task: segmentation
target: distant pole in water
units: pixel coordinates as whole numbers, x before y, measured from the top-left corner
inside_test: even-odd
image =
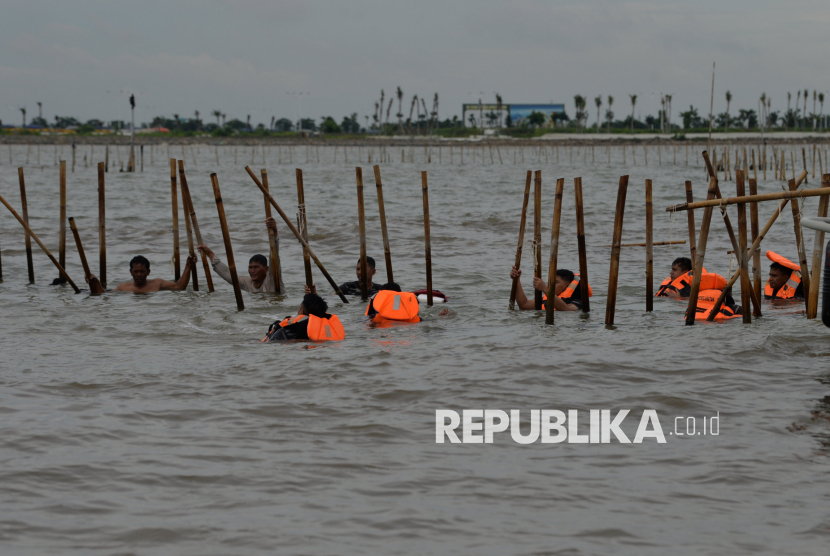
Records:
[[[268,227],[268,233],[270,252],[271,257],[270,272],[275,287],[275,291],[278,295],[284,293],[282,287],[281,265],[278,247],[278,236],[276,231]],[[267,173],[266,169],[261,169],[262,182],[266,192],[269,190]],[[268,198],[264,196],[265,206],[265,211],[266,219],[272,217],[271,208]]]
[[[646,312],[653,312],[653,215],[652,190],[652,180],[646,178],[645,183],[646,211]]]
[[[519,235],[514,265],[517,269],[520,269],[526,224],[527,210],[529,200],[532,175],[532,171],[528,170],[526,176],[526,180],[522,206]],[[513,279],[509,302],[509,309],[512,310],[515,308],[515,301],[517,293],[518,283],[519,277]]]
[[[24,223],[25,235],[25,246],[29,283],[32,284],[35,282],[33,264],[31,241],[28,225],[28,213],[24,175],[24,168],[19,166],[18,171],[20,191],[21,197],[22,223]]]
[[[704,213],[696,253],[697,259],[694,266],[694,275],[690,293],[686,316],[686,326],[695,325],[696,312],[704,261],[706,245],[714,207],[709,206],[704,209]],[[715,193],[717,189],[717,177],[713,175],[710,178],[707,200],[711,200],[715,198]],[[712,310],[712,316],[718,310],[717,306]]]
[[[177,182],[176,159],[170,157],[169,161],[170,167],[171,191],[172,197],[172,223],[173,245],[173,255],[175,280],[178,281],[181,276],[180,251],[179,238],[178,217],[179,213],[178,206],[178,191]]]
[[[817,310],[819,291],[820,274],[822,267],[822,259],[824,252],[824,232],[816,230],[814,242],[812,269],[812,274],[810,282],[810,286],[808,310],[807,317],[814,320],[817,316]],[[820,197],[818,211],[818,218],[827,218],[828,206],[829,197]],[[824,174],[820,176],[822,180],[821,187],[826,188],[830,188],[830,174]],[[828,287],[825,283],[825,292],[828,292]],[[825,308],[827,305],[827,301],[825,301]]]
[[[433,300],[432,269],[431,253],[430,230],[427,172],[422,170],[421,175],[423,199],[425,238],[425,259],[426,265],[427,297],[427,302],[428,306],[433,306]]]
[[[548,274],[548,287],[545,323],[551,326],[554,322],[554,299],[556,296],[556,276],[558,261],[559,238],[564,185],[564,178],[559,178],[556,183],[555,198],[551,234],[550,254]]]
[[[391,255],[391,251],[388,234],[381,177],[379,164],[373,167],[375,177],[381,227],[384,249],[387,277],[387,282],[394,282]]]
[[[590,313],[590,296],[587,259],[587,252],[585,240],[585,233],[583,204],[582,181],[581,177],[576,177],[574,181],[578,246],[580,277],[580,287],[583,313]]]
[[[533,247],[534,269],[534,277],[541,279],[541,270],[542,272],[541,261],[541,187],[542,183],[541,174],[541,170],[536,170],[534,176],[534,232]],[[541,310],[542,304],[542,293],[534,288],[535,304],[535,310]]]
[[[360,284],[362,300],[365,301],[368,299],[368,273],[366,255],[365,209],[364,205],[362,167],[356,167],[356,176],[358,203],[359,231],[360,249],[360,267],[361,271]]]
[[[619,270],[619,262],[621,250],[620,244],[622,235],[625,201],[629,176],[625,175],[620,177],[615,215],[608,289],[605,324],[610,325],[614,325],[614,320],[618,278]]]
[[[295,171],[297,188],[298,202],[298,213],[297,217],[299,230],[306,245],[308,245],[307,214],[304,199],[304,191],[303,172],[298,167]],[[313,283],[311,263],[309,250],[304,246],[303,251],[303,255],[306,284],[310,289]]]
[[[736,255],[741,269],[741,293],[742,315],[743,323],[748,324],[752,322],[751,307],[751,298],[750,293],[752,287],[748,270],[747,243],[747,235],[746,204],[739,204],[738,211],[739,250]],[[737,197],[745,196],[746,193],[744,176],[746,169],[736,169],[736,185]]]
[[[66,165],[65,161],[60,161],[59,172],[59,220],[59,261],[62,267],[66,268],[66,179]]]
[[[105,212],[105,179],[104,174],[105,170],[104,163],[98,163],[98,212],[99,220],[98,224],[99,232],[99,279],[103,287],[107,285],[106,272],[106,235]]]
[[[182,192],[182,196],[185,212],[189,215],[191,224],[196,240],[196,245],[202,245],[202,241],[197,218],[187,182],[186,175],[184,170],[183,161],[178,161],[178,169],[180,177],[180,184]],[[205,280],[208,287],[208,291],[211,293],[215,292],[210,271],[210,261],[208,261],[207,256],[204,252],[200,252],[201,257],[205,274]]]
[[[234,260],[230,236],[225,215],[222,197],[216,173],[212,173],[210,176],[214,192],[222,232],[226,250],[226,255],[228,259],[228,265],[230,272],[238,310],[244,310],[244,302],[241,294],[241,290],[238,276]]]
[[[694,215],[694,210],[689,210],[687,213],[689,235],[690,251],[690,256],[692,264],[692,269],[694,269],[696,254],[696,231]],[[687,203],[691,204],[694,202],[692,186],[692,182],[688,180],[685,183],[685,187]]]

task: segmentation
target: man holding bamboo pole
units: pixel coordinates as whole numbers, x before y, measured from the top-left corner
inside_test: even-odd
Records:
[[[569,270],[556,268],[555,273],[554,289],[555,295],[553,305],[554,311],[577,311],[582,308],[580,275]],[[510,273],[510,277],[516,284],[516,305],[522,310],[535,310],[535,299],[527,297],[521,285],[520,278],[522,271],[513,266]],[[542,295],[543,301],[542,310],[546,310],[547,295],[544,293],[549,291],[548,283],[540,278],[534,277],[533,282],[534,290]],[[593,294],[589,285],[589,295]]]
[[[196,264],[196,256],[188,256],[182,276],[175,282],[159,279],[147,280],[150,273],[150,261],[141,255],[133,257],[130,263],[130,272],[133,282],[124,282],[111,291],[116,292],[149,293],[167,290],[172,291],[181,291],[186,289],[190,279],[190,274]],[[95,275],[90,275],[88,280],[93,294],[106,293]]]

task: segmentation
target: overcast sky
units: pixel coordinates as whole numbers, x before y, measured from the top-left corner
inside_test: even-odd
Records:
[[[773,111],[786,106],[786,91],[810,89],[810,111],[813,90],[829,92],[828,54],[830,3],[826,0],[643,1],[499,2],[482,0],[461,2],[423,0],[318,2],[280,1],[43,1],[0,2],[0,118],[5,123],[20,123],[20,107],[27,108],[28,118],[36,116],[40,100],[46,119],[65,114],[80,119],[129,119],[129,93],[137,95],[136,122],[147,122],[157,115],[190,117],[199,109],[202,119],[213,122],[212,111],[218,109],[229,117],[269,123],[271,117],[341,117],[357,111],[362,125],[384,88],[387,101],[399,85],[403,90],[405,114],[414,93],[426,98],[428,107],[438,91],[440,118],[460,115],[463,102],[493,102],[497,91],[507,103],[563,102],[573,117],[573,95],[587,95],[591,122],[596,120],[594,97],[612,95],[618,119],[631,112],[629,94],[638,94],[637,114],[657,114],[660,92],[672,94],[674,118],[691,104],[708,115],[712,64],[716,61],[715,113],[725,110],[725,90],[733,92],[732,108],[755,108],[762,92],[772,97]]]

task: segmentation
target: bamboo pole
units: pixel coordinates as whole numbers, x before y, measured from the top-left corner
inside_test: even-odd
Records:
[[[646,178],[645,183],[646,209],[646,312],[653,312],[653,215],[652,192],[652,180]]]
[[[345,303],[349,303],[343,294],[312,250],[300,232],[293,224],[285,213],[279,206],[250,168],[246,165],[245,169],[251,178],[267,198],[269,202],[275,209],[298,240],[308,252],[310,256],[339,297]]]
[[[805,308],[809,311],[810,278],[801,224],[800,225],[801,212],[799,204],[797,201],[791,203],[793,215],[793,220],[797,250],[802,277],[801,278],[805,299]],[[797,186],[794,180],[789,180],[788,184],[790,191],[794,191]],[[807,172],[806,167],[802,174],[806,176]]]
[[[528,169],[527,173],[521,215],[519,236],[514,266],[518,269],[520,268],[526,225],[527,208],[529,200],[532,171]],[[513,279],[510,296],[509,305],[509,309],[512,310],[515,308],[515,302],[519,277]]]
[[[270,228],[268,228],[268,234],[271,260],[270,271],[276,294],[282,294],[282,284],[281,265],[278,247],[278,233]],[[267,172],[264,168],[261,171],[262,183],[267,193],[269,190]],[[264,196],[265,214],[267,219],[272,217],[271,207],[266,196]]]
[[[213,189],[219,218],[225,246],[227,259],[238,310],[240,311],[244,310],[244,302],[241,293],[241,289],[233,255],[231,240],[225,214],[222,197],[216,173],[212,173],[210,176]]]
[[[824,252],[824,232],[816,230],[813,247],[812,274],[810,282],[809,302],[807,312],[808,318],[815,319],[817,315],[817,307],[818,303],[820,275],[822,266],[822,260]],[[827,218],[829,200],[828,197],[821,197],[819,203],[818,218]],[[822,178],[822,188],[830,188],[830,174],[825,174],[821,176]],[[827,289],[827,285],[825,285],[825,290]]]
[[[21,208],[23,216],[23,220],[26,224],[25,229],[28,229],[28,212],[25,186],[24,171],[24,167],[19,167],[18,170],[19,183],[21,198]],[[31,241],[31,236],[27,230],[25,233],[25,246],[29,283],[31,284],[35,283]]]
[[[564,178],[559,178],[556,183],[555,198],[551,234],[550,254],[548,276],[548,286],[545,323],[551,326],[554,322],[554,299],[556,296],[556,275],[558,263],[558,257],[560,226],[564,186]]]
[[[79,289],[71,279],[57,260],[46,247],[38,237],[31,229],[28,224],[13,208],[1,195],[0,200],[24,228],[27,235],[32,238],[50,259],[56,267],[61,275],[72,287],[75,293],[81,293]]]
[[[87,283],[92,275],[85,254],[79,233],[73,217],[69,217],[68,219],[75,241],[76,245],[83,268],[85,276]]]
[[[806,156],[806,152],[804,147],[801,148],[802,152],[803,170],[805,172],[807,172]]]
[[[379,164],[373,167],[376,184],[376,188],[379,210],[380,220],[384,249],[387,278],[387,282],[394,282],[391,255],[391,251],[388,234],[387,227],[381,177]]]
[[[365,220],[365,211],[363,193],[363,179],[361,167],[356,167],[356,177],[358,204],[360,251],[360,261],[359,261],[361,272],[360,280],[361,296],[363,301],[368,300],[368,269],[367,264]]]
[[[301,169],[297,168],[295,171],[298,200],[298,226],[302,234],[306,246],[308,245],[307,214],[304,199],[304,189],[303,174]],[[306,284],[310,289],[313,284],[312,270],[309,250],[304,246],[303,255]]]
[[[195,245],[193,237],[191,217],[188,202],[182,190],[182,205],[185,223],[189,257],[195,257]],[[191,275],[193,286],[193,291],[199,291],[198,277],[196,271],[196,265],[194,264],[191,269]],[[183,160],[178,161],[183,163]]]
[[[687,311],[685,324],[688,326],[695,324],[695,318],[705,255],[705,250],[708,239],[708,235],[712,217],[713,207],[709,206],[705,208],[701,228],[696,254],[697,258],[694,267],[694,273]],[[707,196],[707,200],[714,199],[717,186],[717,176],[711,176]],[[718,309],[717,308],[711,312],[713,316]]]
[[[203,243],[201,236],[195,211],[187,182],[183,160],[178,160],[178,168],[184,208],[188,215],[196,241],[196,245],[202,245]],[[208,287],[208,291],[212,293],[215,291],[210,270],[211,261],[208,261],[207,255],[204,251],[200,251],[200,253],[205,273],[205,280]]]
[[[172,219],[173,251],[174,266],[175,280],[178,281],[181,275],[180,250],[179,239],[178,216],[179,218],[178,201],[177,174],[176,169],[176,159],[170,157],[169,161],[170,165],[171,191],[172,197]]]
[[[797,199],[830,195],[830,192],[823,188],[815,188],[817,189],[793,190],[755,195],[749,195],[741,198],[735,197],[702,201],[691,203],[684,203],[667,207],[665,212],[676,211],[683,211],[691,209],[703,208],[715,206],[723,206],[736,204],[762,202],[774,200]],[[803,181],[799,179],[797,182]]]
[[[534,235],[533,246],[534,268],[534,276],[541,279],[541,273],[542,269],[541,264],[541,170],[536,170],[534,177]],[[541,310],[542,304],[542,292],[534,289],[535,310]]]
[[[689,239],[691,260],[693,270],[696,258],[696,232],[694,214],[694,210],[689,210],[687,215],[688,219]],[[688,180],[685,183],[685,187],[687,203],[693,203],[693,197],[692,182]]]
[[[619,269],[620,249],[626,195],[629,175],[620,176],[615,216],[608,289],[606,310],[605,325],[614,325],[614,319]]]
[[[433,305],[432,267],[431,254],[430,228],[428,190],[427,172],[422,170],[421,175],[423,199],[425,235],[425,260],[426,264],[427,296],[427,303],[429,307]]]
[[[743,323],[748,324],[752,323],[752,317],[750,313],[751,297],[750,292],[753,288],[752,287],[748,270],[747,239],[746,204],[740,204],[738,208],[739,250],[736,255],[738,259],[741,271],[741,298]],[[744,178],[745,169],[740,170],[736,170],[736,184],[737,196],[744,196],[746,192]]]
[[[760,251],[756,251],[753,257],[753,288],[756,292],[756,296],[760,299],[762,290],[762,284],[760,264],[761,264]],[[759,226],[758,203],[750,203],[751,235],[753,244],[759,233]],[[749,192],[751,196],[757,194],[757,179],[749,179]]]
[[[686,240],[674,240],[672,241],[652,242],[651,246],[664,246],[671,245],[686,244]],[[620,247],[644,247],[648,245],[646,242],[640,242],[638,243],[634,243],[620,244]],[[613,247],[613,244],[607,244],[602,247]]]
[[[105,168],[103,163],[98,163],[98,212],[99,220],[98,224],[99,232],[99,273],[98,277],[103,287],[106,287],[107,282],[106,273],[106,233],[105,210]]]
[[[66,166],[65,161],[61,161],[59,168],[59,216],[60,220],[59,225],[59,261],[62,267],[66,268],[66,179]]]
[[[587,256],[587,252],[585,239],[584,216],[582,186],[582,179],[579,177],[574,179],[575,203],[577,227],[577,234],[579,261],[580,275],[580,287],[583,314],[590,312],[590,299],[588,275]]]

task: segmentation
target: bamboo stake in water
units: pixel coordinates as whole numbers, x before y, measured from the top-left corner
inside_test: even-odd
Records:
[[[696,232],[694,214],[694,210],[688,210],[688,217],[689,238],[690,248],[690,253],[693,270],[694,268],[696,257]],[[693,203],[693,197],[692,182],[687,180],[685,183],[685,187],[687,203]]]
[[[268,234],[271,260],[270,271],[276,294],[282,294],[282,284],[281,265],[278,248],[278,232],[268,227]],[[266,192],[269,191],[267,172],[266,169],[261,169],[262,182]],[[264,195],[265,211],[266,219],[271,218],[272,216],[270,203]]]
[[[62,267],[66,268],[66,179],[66,166],[65,161],[61,161],[59,168],[59,216],[60,220],[59,225],[59,261]]]
[[[584,216],[583,205],[582,182],[581,176],[574,179],[574,184],[576,212],[578,248],[580,275],[580,288],[583,314],[590,312],[590,297],[588,276],[587,253],[585,239]]]
[[[741,297],[743,322],[747,324],[751,323],[752,319],[750,312],[752,287],[748,270],[747,239],[746,204],[740,204],[738,208],[739,248],[737,255],[741,271]],[[745,190],[744,175],[745,169],[740,170],[736,170],[736,187],[738,196],[744,196],[746,192]]]
[[[28,231],[28,212],[25,185],[24,172],[24,168],[19,166],[18,171],[21,200],[21,208],[23,216],[24,227],[27,231],[25,233],[25,246],[29,283],[32,284],[35,282],[33,266],[33,262],[31,242],[31,237]]]
[[[297,168],[295,172],[296,176],[297,191],[298,197],[298,225],[306,245],[308,244],[307,218],[304,197],[304,187],[302,170]],[[312,288],[313,282],[310,255],[309,251],[304,246],[303,255],[306,282],[306,286]]]
[[[75,241],[84,272],[87,283],[92,275],[85,254],[78,230],[73,217],[69,217],[68,219]]]
[[[427,290],[427,303],[429,307],[433,305],[432,269],[431,252],[430,229],[427,172],[421,171],[422,185],[423,200],[424,216],[425,242],[425,254]]]
[[[193,237],[191,217],[187,200],[182,192],[182,197],[183,211],[185,223],[189,257],[195,257],[195,245]],[[193,286],[193,291],[199,291],[198,277],[196,271],[196,265],[193,265],[191,269],[191,275]],[[178,162],[184,162],[182,160]]]
[[[181,275],[180,252],[179,238],[178,219],[179,214],[178,205],[178,192],[177,183],[176,158],[169,159],[170,165],[171,190],[172,196],[172,223],[174,266],[175,281],[178,281]]]
[[[617,291],[617,286],[619,270],[619,263],[621,248],[620,246],[621,242],[626,194],[629,176],[625,175],[620,177],[615,215],[610,269],[609,274],[609,281],[607,299],[605,325],[614,325],[615,306]]]
[[[203,244],[197,219],[185,173],[183,160],[178,160],[178,168],[184,208],[189,217],[196,240],[196,245],[201,245]],[[215,291],[210,270],[210,263],[204,251],[200,251],[200,253],[205,273],[205,280],[208,287],[208,291],[212,293]]]
[[[529,200],[530,188],[532,176],[532,171],[528,170],[527,172],[520,223],[520,229],[515,261],[514,265],[518,271],[519,267],[520,269],[526,224],[527,209]],[[509,305],[509,309],[512,310],[515,308],[515,302],[519,277],[513,279],[510,296]]]
[[[361,273],[360,280],[361,296],[363,301],[368,300],[368,269],[367,265],[365,221],[365,211],[363,195],[363,180],[361,167],[356,167],[356,178],[358,202],[359,231],[360,249],[360,261],[359,261]]]
[[[226,220],[222,197],[216,173],[212,173],[210,177],[213,188],[222,232],[228,261],[228,265],[231,277],[238,310],[240,311],[244,310],[244,302],[241,294],[241,290],[238,276],[234,260],[230,235]]]
[[[815,319],[817,315],[817,310],[819,291],[820,274],[822,266],[822,261],[824,249],[824,232],[816,230],[814,244],[812,266],[812,274],[810,284],[809,301],[807,313],[808,318]],[[818,218],[827,218],[829,200],[828,197],[821,197],[819,203]],[[830,188],[830,174],[824,174],[822,177],[822,188]]]
[[[712,217],[713,207],[705,207],[696,254],[697,258],[694,267],[694,273],[687,311],[685,324],[688,326],[695,324],[695,319],[702,275],[706,246],[708,239],[708,235]],[[717,176],[710,176],[710,182],[706,200],[714,199],[717,186]],[[717,306],[712,312],[712,316],[718,311]]]
[[[308,252],[310,257],[312,258],[326,279],[343,302],[348,304],[348,301],[312,250],[298,229],[294,225],[285,213],[279,206],[250,168],[246,166],[245,169],[251,178],[267,198],[269,202],[277,211],[280,216],[298,240]]]
[[[536,170],[534,177],[534,233],[533,246],[534,268],[534,276],[541,279],[541,271],[542,273],[541,261],[541,170]],[[535,310],[541,310],[542,304],[542,292],[534,289],[535,303]]]
[[[646,312],[653,312],[653,215],[652,192],[652,180],[648,179],[645,182],[646,210]]]
[[[809,269],[807,261],[805,245],[804,245],[802,229],[800,222],[801,213],[798,201],[791,202],[791,204],[798,257],[802,276],[801,278],[802,282],[805,300],[805,308],[809,311],[809,302],[810,282]],[[794,191],[797,186],[794,180],[789,180],[788,184],[790,191]],[[802,175],[806,176],[807,172],[805,168]]]
[[[106,287],[107,282],[106,275],[106,234],[105,211],[105,179],[104,174],[105,170],[104,163],[98,163],[98,210],[99,220],[98,224],[99,232],[99,273],[98,277],[103,287]]]
[[[762,290],[761,269],[761,252],[756,250],[753,259],[753,288],[756,292],[756,296],[760,299]],[[750,203],[750,213],[752,241],[754,243],[759,233],[759,226],[758,203]],[[749,179],[749,191],[750,195],[757,195],[757,179]]]
[[[381,227],[384,249],[387,277],[387,282],[394,282],[392,266],[390,245],[388,236],[384,202],[380,169],[378,164],[373,167],[375,177]]]
[[[32,238],[50,259],[56,267],[61,275],[72,287],[76,294],[81,292],[68,275],[64,269],[24,220],[2,196],[0,196],[0,201],[12,214],[20,223],[24,228],[28,236]]]
[[[549,262],[548,285],[545,322],[549,325],[554,324],[554,299],[556,296],[556,276],[558,261],[558,256],[560,225],[564,186],[564,178],[558,178],[555,193],[555,200],[551,233],[550,258]]]

